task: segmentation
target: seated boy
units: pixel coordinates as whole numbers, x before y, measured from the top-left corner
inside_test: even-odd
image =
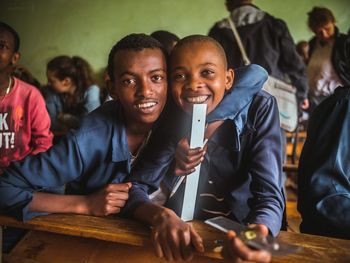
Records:
[[[129,173],[134,161],[137,157],[149,135],[154,123],[160,115],[166,102],[167,86],[166,65],[165,54],[161,45],[158,41],[144,34],[131,34],[116,43],[109,54],[108,67],[112,83],[110,93],[115,100],[106,103],[84,119],[82,126],[79,130],[71,132],[56,145],[46,152],[35,156],[26,158],[21,162],[13,163],[0,178],[0,211],[16,217],[20,220],[26,220],[43,213],[73,213],[97,215],[105,215],[118,213],[128,197],[128,191],[130,184],[121,183]],[[63,185],[66,185],[66,195],[62,195],[51,193],[56,192],[62,193]]]
[[[338,87],[331,96],[327,98],[316,107],[309,121],[306,140],[300,157],[298,175],[298,210],[302,217],[302,222],[300,226],[300,231],[305,233],[350,239],[350,146],[350,86],[345,87]]]
[[[249,105],[236,115],[227,114],[226,109],[216,109],[226,92],[231,88],[234,76],[233,70],[227,68],[225,53],[220,45],[214,40],[205,36],[189,36],[179,41],[173,51],[170,61],[170,80],[172,92],[177,105],[186,113],[174,117],[168,125],[161,129],[156,141],[150,141],[149,146],[129,179],[133,185],[129,192],[130,198],[124,211],[152,226],[152,233],[156,254],[169,260],[187,260],[193,256],[192,245],[199,251],[203,250],[201,238],[190,225],[182,221],[172,210],[150,202],[147,197],[148,193],[158,188],[172,160],[178,142],[189,134],[192,107],[194,103],[207,103],[208,123],[205,136],[209,141],[205,150],[195,149],[199,157],[187,160],[188,166],[184,168],[179,166],[181,158],[177,160],[174,169],[182,174],[189,174],[197,164],[202,161],[194,218],[202,220],[219,215],[224,215],[243,224],[253,224],[264,234],[270,233],[276,236],[280,230],[284,205],[281,178],[282,163],[281,154],[281,139],[277,106],[274,98],[261,90]],[[232,241],[232,250],[237,257],[246,260],[255,260],[268,261],[272,258],[266,251],[252,251],[230,232],[229,237]],[[168,200],[168,207],[175,208],[182,203],[184,185],[181,185],[177,193]],[[260,88],[267,77],[266,72],[260,69],[251,75],[252,79],[260,77]],[[171,189],[174,176],[164,180],[164,184]],[[161,143],[163,137],[166,142]],[[216,117],[211,117],[214,112]]]

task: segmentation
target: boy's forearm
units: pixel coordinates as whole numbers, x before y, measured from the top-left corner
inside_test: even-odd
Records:
[[[149,202],[147,202],[138,206],[135,210],[133,214],[133,218],[140,220],[145,223],[149,225],[154,226],[158,224],[163,220],[165,220],[172,217],[177,217],[177,215],[171,210],[162,206]]]
[[[56,213],[66,213],[85,214],[89,214],[89,210],[88,208],[86,196],[80,195],[64,195],[54,194],[48,193],[36,192],[33,194],[33,198],[29,206],[29,211],[32,212]]]

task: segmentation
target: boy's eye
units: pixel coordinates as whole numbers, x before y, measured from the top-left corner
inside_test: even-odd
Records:
[[[176,80],[181,80],[185,79],[186,75],[185,77],[185,74],[177,73],[178,74],[173,74],[173,80],[178,81]]]
[[[10,48],[8,46],[3,43],[0,43],[0,49],[3,50],[7,50]]]
[[[210,70],[203,70],[202,73],[203,76],[213,76],[214,75],[214,71]]]
[[[159,82],[163,80],[165,78],[161,75],[154,75],[153,77],[152,75],[152,79],[151,77],[152,81],[157,82]]]
[[[134,79],[124,79],[126,80],[122,80],[123,85],[127,86],[136,84],[136,80]]]

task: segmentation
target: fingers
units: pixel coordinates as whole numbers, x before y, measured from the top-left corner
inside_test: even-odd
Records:
[[[237,257],[242,260],[246,261],[259,262],[263,262],[263,263],[271,261],[272,257],[270,253],[264,250],[255,250],[250,248],[246,245],[236,236],[235,232],[231,231],[228,232],[228,237],[231,244],[232,253]]]
[[[193,252],[191,245],[191,235],[188,231],[184,232],[186,231],[180,233],[180,244],[182,259],[187,261],[192,259],[194,255]]]
[[[156,253],[157,257],[163,257],[169,261],[176,260],[174,261],[191,260],[194,254],[193,247],[194,245],[198,251],[203,251],[202,239],[200,237],[194,230],[191,226],[184,222],[172,222],[175,224],[169,225],[157,226],[152,229],[152,241],[155,253]]]
[[[156,229],[152,229],[152,241],[156,256],[162,258],[164,257],[166,260],[170,261],[174,260],[173,252],[174,252],[172,248],[170,247],[169,243],[172,242],[170,238],[166,232],[161,232],[155,228]],[[177,257],[179,257],[179,253],[177,253]]]
[[[131,182],[127,182],[129,183],[123,183],[115,184],[117,183],[108,184],[105,188],[106,191],[109,192],[128,192],[132,185]]]
[[[191,242],[195,248],[198,252],[204,252],[204,247],[202,238],[200,236],[195,230],[192,226],[190,226]]]
[[[163,235],[161,235],[160,238],[161,246],[163,253],[164,256],[167,261],[173,261],[174,259],[173,253],[175,249],[170,247],[170,245],[168,241],[172,242],[171,241],[171,240],[172,239],[168,240],[167,236]]]
[[[261,224],[253,224],[249,225],[249,228],[254,229],[260,232],[263,236],[267,236],[269,234],[269,230],[268,229],[265,225]]]
[[[105,202],[104,209],[104,214],[107,215],[119,213],[122,207],[123,208],[124,207],[129,197],[128,190],[131,186],[131,183],[127,183],[125,184],[110,184],[103,190],[105,191],[104,198],[105,199],[104,204]]]
[[[155,253],[157,257],[162,258],[164,257],[163,251],[161,245],[159,241],[159,232],[157,232],[153,227],[152,231],[152,235],[151,238],[153,245]]]
[[[175,260],[178,261],[182,260],[182,254],[180,242],[181,238],[180,239],[181,233],[180,231],[180,233],[175,229],[168,234],[170,234],[169,245],[170,250],[172,253],[171,257]]]
[[[203,148],[189,149],[189,145],[186,139],[186,143],[182,143],[183,139],[178,145],[175,155],[176,164],[175,169],[175,174],[178,176],[187,175],[194,172],[196,167],[204,160],[205,151]]]

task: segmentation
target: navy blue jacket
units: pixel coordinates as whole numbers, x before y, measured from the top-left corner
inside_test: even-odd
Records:
[[[310,119],[305,143],[300,157],[298,175],[298,209],[302,217],[302,222],[300,228],[301,232],[322,235],[331,236],[350,239],[350,86],[345,88],[338,87],[333,94],[323,101],[314,111]]]
[[[242,223],[258,223],[266,225],[273,235],[277,235],[281,227],[282,218],[284,207],[284,197],[282,191],[282,179],[281,138],[276,100],[266,92],[260,91],[251,102],[237,112],[231,110],[234,104],[229,107],[220,107],[215,109],[215,117],[208,115],[207,122],[220,119],[225,121],[209,140],[207,153],[201,167],[199,187],[194,218],[203,220],[220,214]],[[129,192],[130,198],[123,212],[133,211],[134,208],[143,203],[150,202],[147,195],[158,188],[165,175],[164,183],[170,190],[174,185],[175,177],[172,173],[171,165],[178,141],[189,134],[191,117],[185,113],[178,114],[159,130],[154,139],[150,141],[147,149],[143,152],[144,156],[140,160],[128,180],[133,181],[133,186]],[[255,72],[251,74],[247,74],[244,79],[235,80],[245,85],[261,87],[267,76],[265,71]],[[181,187],[168,202],[168,206],[178,212],[181,208],[183,193]]]

